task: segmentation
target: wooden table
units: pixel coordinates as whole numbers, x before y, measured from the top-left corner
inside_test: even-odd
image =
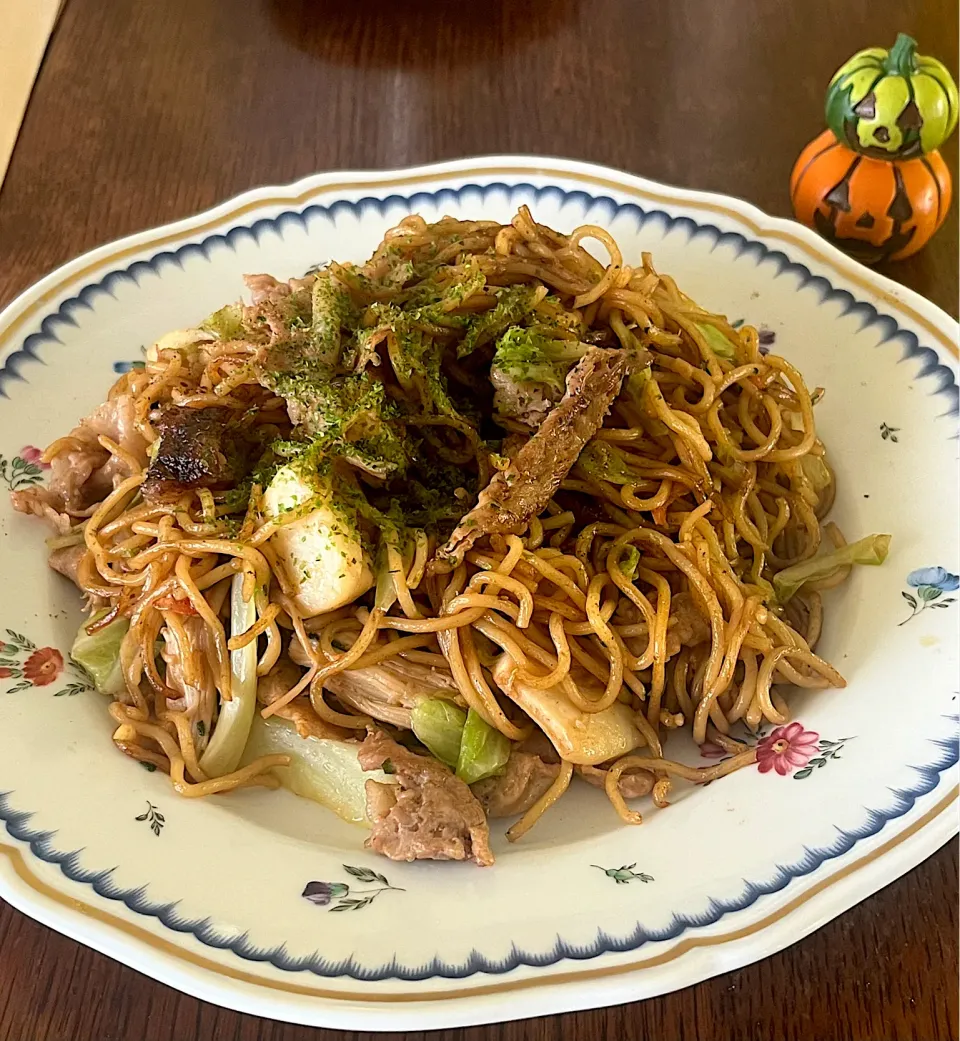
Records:
[[[478,153],[535,152],[589,159],[675,184],[739,195],[772,213],[789,215],[788,175],[799,149],[821,129],[824,86],[835,67],[861,46],[889,45],[902,29],[957,70],[957,9],[952,0],[727,0],[484,0],[163,0],[69,0],[42,69],[0,199],[0,306],[53,267],[105,241],[195,212],[254,185],[287,182],[315,171],[338,168],[391,167]],[[627,1039],[920,1039],[934,1041],[957,1038],[957,845],[954,841],[910,874],[805,940],[763,963],[642,1004],[505,1026],[502,1038]],[[0,1041],[269,1041],[341,1036],[225,1012],[173,991],[57,935],[4,906],[0,912]],[[924,252],[886,272],[957,314],[957,224],[955,215]],[[495,1027],[445,1032],[446,1039],[493,1039]],[[956,135],[945,152],[957,177]]]

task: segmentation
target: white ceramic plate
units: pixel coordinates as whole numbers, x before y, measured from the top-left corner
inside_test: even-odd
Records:
[[[285,188],[258,189],[196,217],[98,249],[45,278],[0,315],[0,480],[15,487],[43,478],[30,446],[44,446],[102,400],[117,371],[164,331],[190,324],[239,294],[244,271],[290,277],[327,258],[363,260],[388,228],[410,211],[507,220],[524,201],[540,221],[565,231],[587,221],[610,228],[631,263],[646,249],[700,304],[759,326],[826,396],[817,413],[839,475],[836,516],[847,535],[892,531],[892,552],[882,569],[862,569],[828,601],[822,651],[849,679],[848,689],[793,696],[799,726],[786,735],[796,753],[791,772],[761,771],[772,739],[768,730],[757,765],[706,788],[677,791],[674,805],[635,828],[623,828],[601,794],[580,785],[521,844],[510,848],[495,825],[496,867],[390,863],[363,850],[364,832],[287,793],[251,790],[196,802],[177,798],[165,779],[114,753],[104,701],[62,657],[81,617],[75,591],[44,566],[44,531],[0,502],[0,551],[5,594],[0,602],[0,854],[0,895],[41,921],[183,991],[236,1009],[299,1022],[355,1029],[426,1029],[610,1004],[662,993],[764,957],[805,935],[916,865],[957,831],[957,326],[930,303],[844,258],[805,229],[728,198],[672,189],[609,170],[571,162],[512,157],[463,161],[401,172],[324,174]],[[326,906],[301,898],[307,881],[338,883],[373,899],[349,913],[335,913],[344,890],[335,887]]]

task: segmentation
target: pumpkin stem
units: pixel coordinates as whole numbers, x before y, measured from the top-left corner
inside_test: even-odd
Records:
[[[917,43],[913,38],[906,34],[900,33],[883,64],[885,71],[889,74],[907,77],[917,71],[916,53]]]

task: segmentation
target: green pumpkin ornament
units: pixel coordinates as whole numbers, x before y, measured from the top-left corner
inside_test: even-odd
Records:
[[[861,154],[877,159],[906,159],[935,151],[950,135],[958,120],[958,87],[946,67],[936,59],[916,54],[916,41],[901,32],[891,50],[871,48],[858,52],[835,73],[827,92],[825,120],[837,139]]]

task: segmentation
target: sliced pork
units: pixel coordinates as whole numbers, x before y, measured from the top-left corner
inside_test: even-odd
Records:
[[[324,687],[332,693],[344,704],[377,720],[406,729],[412,729],[411,711],[416,704],[425,698],[442,698],[464,706],[458,687],[449,672],[396,657],[380,664],[334,674],[324,681]],[[290,656],[299,664],[309,668],[311,662],[295,638],[290,645]]]
[[[496,415],[516,420],[532,429],[538,428],[556,404],[561,400],[563,394],[550,385],[537,381],[528,380],[524,381],[514,379],[494,365],[490,370],[490,380],[495,390],[493,404]]]
[[[53,550],[48,558],[48,565],[55,571],[67,578],[79,587],[78,576],[78,570],[81,562],[87,551],[86,546],[82,543],[77,545],[68,546]]]
[[[464,706],[457,685],[449,673],[420,664],[395,659],[381,664],[335,674],[324,681],[324,686],[345,704],[376,719],[411,730],[411,709],[424,698],[443,698]]]
[[[69,514],[60,511],[51,504],[52,497],[46,488],[35,486],[10,493],[11,505],[16,511],[29,515],[35,516],[49,523],[57,534],[63,535],[68,533],[73,525],[73,521]]]
[[[489,846],[489,829],[482,807],[468,786],[437,760],[413,753],[379,731],[370,733],[360,747],[359,762],[364,770],[386,769],[396,783],[388,785],[369,780],[367,784],[367,812],[372,824],[372,833],[367,845],[377,852],[397,861],[432,860],[472,860],[481,867],[493,864],[494,858]]]
[[[250,290],[253,304],[257,305],[265,301],[277,302],[291,295],[291,293],[310,286],[315,280],[315,276],[309,275],[303,278],[292,278],[285,282],[281,282],[271,275],[259,273],[243,275],[243,280],[248,290]]]
[[[559,762],[547,763],[537,755],[523,751],[512,751],[503,774],[487,778],[472,785],[471,789],[489,818],[509,817],[525,813],[543,796],[557,778],[560,768]]]
[[[670,603],[670,616],[668,632],[668,654],[670,650],[671,636],[678,641],[677,651],[684,646],[692,647],[710,640],[711,634],[710,622],[699,606],[695,597],[689,591],[682,591],[672,596]]]
[[[235,410],[221,407],[195,408],[172,406],[165,409],[155,424],[159,434],[158,446],[143,487],[143,497],[149,501],[163,501],[175,499],[185,491],[202,487],[219,492],[239,485],[249,471],[257,445],[237,418]]]
[[[543,511],[587,443],[599,429],[619,391],[629,366],[629,355],[621,350],[591,348],[567,375],[565,395],[543,421],[538,430],[523,446],[505,469],[498,472],[480,494],[477,505],[463,518],[437,557],[442,566],[455,566],[474,542],[483,535],[512,532],[522,528]]]
[[[179,633],[166,625],[159,631],[163,642],[161,656],[165,666],[165,683],[178,697],[167,701],[168,708],[185,714],[194,726],[197,753],[202,753],[209,741],[217,698],[215,683],[210,665],[213,655],[209,631],[201,618],[195,614],[182,617],[182,629],[187,641],[187,647],[181,647]],[[189,676],[185,660],[199,664],[198,674]]]
[[[69,529],[70,521],[59,515],[83,516],[96,503],[102,500],[121,481],[130,475],[130,467],[122,458],[113,456],[98,441],[99,436],[105,436],[127,451],[142,465],[146,465],[146,442],[137,429],[133,395],[121,393],[103,403],[79,423],[63,441],[63,448],[51,460],[50,478],[45,488],[34,488],[12,494],[14,509],[44,517],[62,532]]]

